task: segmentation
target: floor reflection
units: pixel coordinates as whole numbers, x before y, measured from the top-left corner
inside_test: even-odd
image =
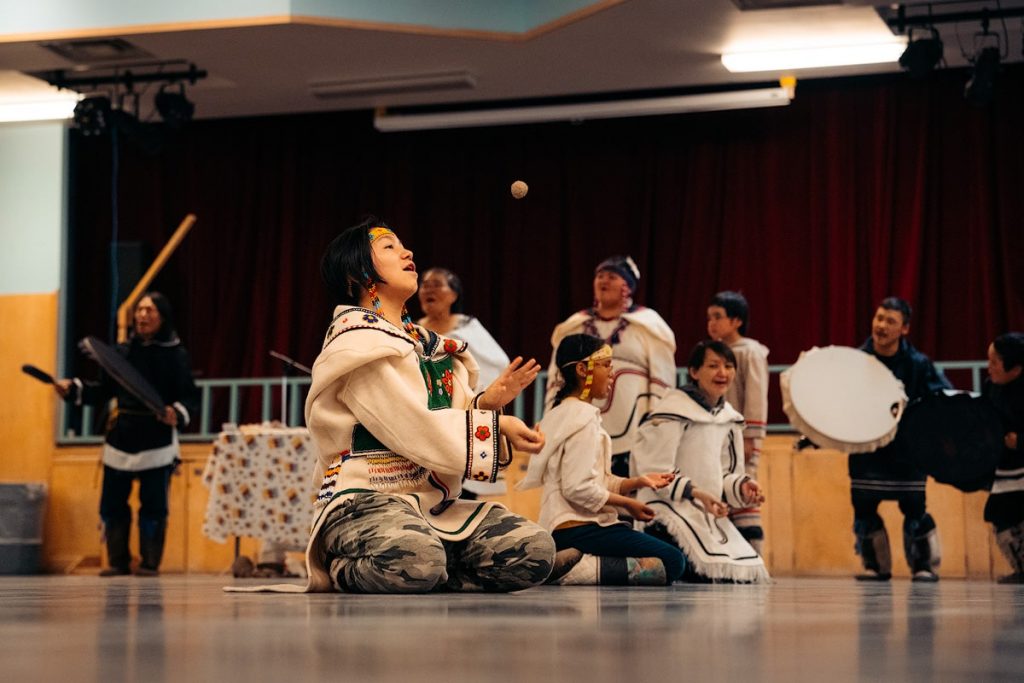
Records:
[[[1024,587],[946,580],[932,586],[896,580],[885,584],[862,584],[849,579],[781,579],[769,586],[677,586],[667,589],[589,588],[542,588],[511,595],[460,594],[412,596],[224,594],[222,577],[169,577],[148,580],[47,577],[0,578],[0,654],[6,680],[59,681],[226,681],[385,680],[403,681],[552,680],[621,681],[690,678],[815,681],[1021,678],[1024,671]]]

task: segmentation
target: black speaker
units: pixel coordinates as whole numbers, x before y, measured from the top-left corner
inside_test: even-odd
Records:
[[[117,293],[116,300],[118,306],[128,296],[142,277],[152,261],[151,250],[147,243],[135,241],[120,241],[115,243],[112,252],[115,260],[117,277]]]

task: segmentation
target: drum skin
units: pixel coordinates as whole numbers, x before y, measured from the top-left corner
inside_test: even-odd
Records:
[[[815,347],[802,353],[796,363],[780,375],[784,411],[792,425],[817,445],[850,453],[870,452],[889,444],[894,438],[907,401],[903,385],[877,358],[858,349],[841,346],[831,346],[822,348]]]
[[[107,345],[95,337],[87,336],[79,342],[80,349],[88,356],[98,363],[109,376],[131,394],[137,398],[158,417],[164,414],[165,404],[161,396],[148,380],[125,358],[118,353],[113,347]]]

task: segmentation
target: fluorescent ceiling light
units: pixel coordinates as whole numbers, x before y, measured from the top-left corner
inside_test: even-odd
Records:
[[[906,40],[849,45],[836,45],[790,49],[727,53],[722,55],[721,60],[726,69],[731,72],[756,72],[886,63],[896,63],[906,47]]]
[[[41,100],[0,100],[0,123],[38,121],[70,119],[80,96],[64,97]]]
[[[374,124],[377,129],[384,132],[486,126],[660,115],[760,107],[784,106],[790,103],[790,94],[784,87],[768,88],[631,100],[482,110],[457,111],[417,114],[388,114],[380,110],[375,116]]]

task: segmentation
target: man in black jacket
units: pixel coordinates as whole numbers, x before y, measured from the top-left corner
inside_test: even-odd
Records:
[[[905,554],[914,581],[938,581],[936,570],[941,560],[940,546],[934,519],[926,511],[926,476],[903,458],[895,441],[873,452],[849,455],[849,461],[856,547],[866,571],[856,578],[863,580],[888,580],[891,576],[892,563],[888,537],[883,521],[876,510],[882,500],[896,500],[904,516],[903,537]],[[903,383],[909,401],[952,387],[944,376],[925,355],[914,348],[906,339],[910,329],[912,311],[908,302],[896,297],[887,297],[879,304],[872,321],[872,333],[860,348],[878,359]]]

